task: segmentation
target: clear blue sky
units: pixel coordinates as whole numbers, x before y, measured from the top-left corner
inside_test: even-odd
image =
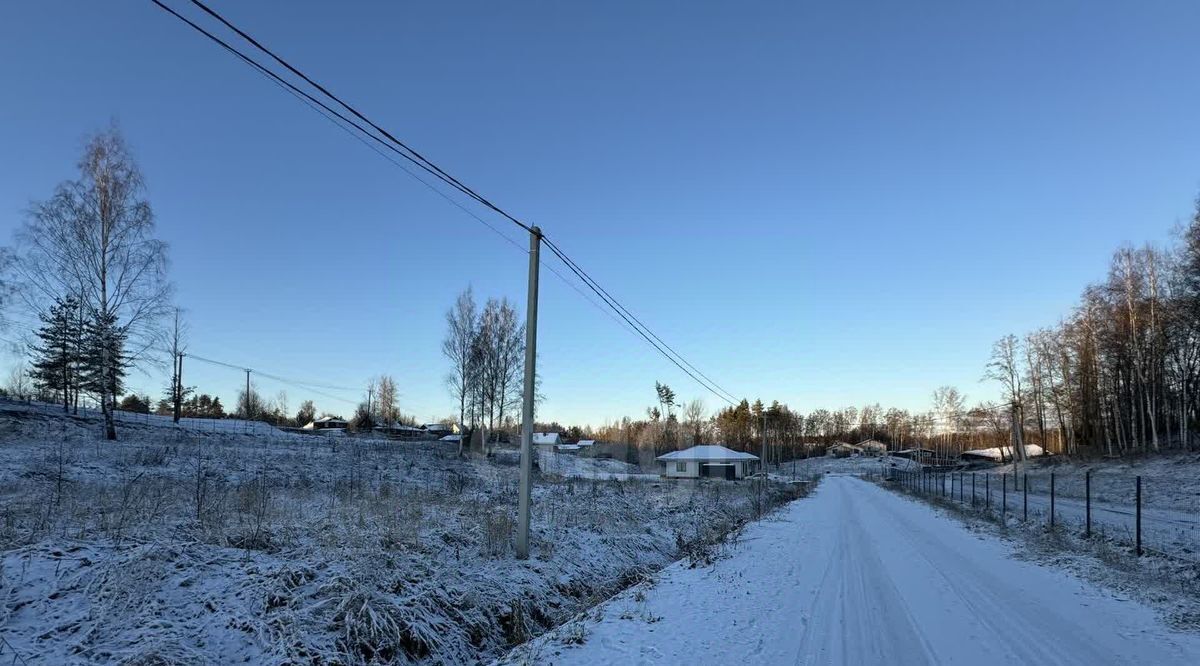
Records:
[[[1200,181],[1199,3],[1180,2],[474,3],[443,2],[289,3],[213,0],[212,4],[496,202],[541,226],[658,333],[736,395],[784,400],[800,410],[870,402],[924,409],[935,386],[950,383],[977,400],[996,393],[979,381],[993,339],[1058,321],[1122,242],[1165,242],[1171,226],[1189,216]],[[253,72],[146,2],[46,2],[0,5],[0,234],[9,238],[27,205],[70,176],[84,136],[118,118],[144,170],[181,305],[189,310],[193,352],[287,376],[355,386],[384,371],[400,380],[403,408],[423,418],[453,413],[439,348],[445,311],[462,288],[524,302],[525,256]],[[549,274],[542,282],[540,360],[547,419],[593,423],[644,410],[659,379],[715,408],[719,402]],[[231,399],[241,379],[238,373],[192,364],[189,383]],[[133,386],[158,393],[161,378],[135,375]],[[318,405],[349,412],[348,406],[318,398]],[[292,407],[309,395],[289,388]]]

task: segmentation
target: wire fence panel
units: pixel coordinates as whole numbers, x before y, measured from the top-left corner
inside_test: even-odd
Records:
[[[883,478],[913,493],[946,501],[966,510],[988,515],[1002,521],[1042,525],[1049,529],[1073,531],[1084,536],[1108,539],[1131,549],[1200,563],[1200,498],[1192,485],[1126,473],[1081,471],[1039,470],[1022,474],[998,474],[985,471],[954,471],[944,472],[888,469],[883,471]]]

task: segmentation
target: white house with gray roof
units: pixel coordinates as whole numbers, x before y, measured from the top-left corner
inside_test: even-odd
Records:
[[[698,445],[687,449],[668,453],[655,458],[662,466],[661,475],[668,478],[718,478],[731,479],[742,478],[751,474],[756,470],[759,457],[752,454],[733,450],[721,445]]]

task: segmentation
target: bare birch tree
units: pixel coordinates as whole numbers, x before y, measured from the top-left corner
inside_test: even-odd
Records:
[[[451,369],[446,378],[446,383],[452,395],[459,403],[459,426],[465,428],[467,421],[467,413],[471,396],[472,377],[474,373],[473,363],[478,325],[478,316],[472,291],[469,287],[456,298],[455,306],[446,313],[447,332],[442,344],[443,355],[451,362]],[[458,454],[462,454],[464,441],[460,437]]]
[[[116,372],[121,363],[141,361],[153,349],[160,319],[169,308],[170,286],[166,279],[166,245],[154,237],[154,217],[145,195],[144,179],[119,131],[113,127],[89,138],[78,166],[80,178],[60,184],[50,199],[33,204],[19,238],[20,254],[15,268],[22,281],[24,300],[36,312],[55,298],[76,295],[89,319],[115,328],[110,337],[124,339],[123,358],[110,358],[113,352],[105,346],[97,361],[95,389],[104,417],[106,438],[115,439]]]

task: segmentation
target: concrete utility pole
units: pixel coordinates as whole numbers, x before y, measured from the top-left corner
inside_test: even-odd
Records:
[[[369,421],[373,424],[373,420],[371,416],[371,410],[373,395],[373,388],[368,386],[367,416]]]
[[[183,352],[178,352],[176,362],[175,383],[173,399],[173,408],[174,423],[178,423],[181,415],[181,404],[183,397],[183,385],[182,378],[183,360],[184,356]]]
[[[529,274],[528,283],[525,362],[524,375],[521,444],[518,530],[516,537],[516,553],[518,558],[524,559],[529,557],[530,512],[532,463],[532,440],[534,424],[534,406],[537,314],[541,232],[539,228],[535,226],[530,229]]]
[[[762,441],[762,458],[764,478],[767,470],[767,454],[768,450],[767,446],[766,425],[766,415],[764,411],[762,415],[762,427],[761,431]]]

